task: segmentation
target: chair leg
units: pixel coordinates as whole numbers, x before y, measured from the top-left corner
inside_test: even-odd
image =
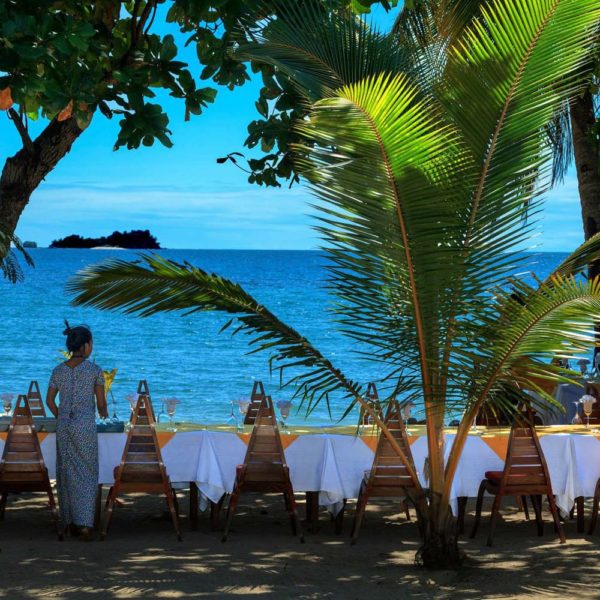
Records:
[[[593,501],[592,512],[590,526],[588,532],[589,536],[593,534],[595,530],[597,522],[600,500],[600,479],[598,479],[595,489]]]
[[[537,528],[538,536],[543,536],[543,521],[541,511],[542,510],[541,503],[541,497],[538,495],[531,495],[531,501],[535,512],[535,516]]]
[[[489,533],[488,535],[487,546],[492,546],[493,540],[493,536],[495,529],[498,514],[502,498],[502,494],[497,494],[494,499],[490,519]]]
[[[359,532],[366,508],[368,501],[368,496],[367,491],[361,490],[357,502],[355,516],[351,533],[351,545],[356,544]]]
[[[576,498],[577,518],[577,533],[584,533],[584,498],[585,497],[581,496]]]
[[[236,481],[235,487],[230,497],[227,511],[226,522],[224,532],[222,538],[222,542],[228,541],[227,540],[231,523],[236,509],[240,494],[240,490],[238,485]]]
[[[198,488],[195,482],[191,481],[190,483],[189,500],[189,510],[190,526],[193,531],[198,530]]]
[[[554,521],[555,527],[558,533],[561,544],[566,542],[564,531],[561,523],[559,518],[558,509],[556,505],[554,496],[552,494],[548,494],[547,497],[551,513]]]
[[[480,523],[482,509],[483,499],[485,491],[487,481],[483,480],[480,485],[476,502],[475,519],[473,527],[470,536],[471,539],[475,537]]]
[[[3,492],[0,498],[0,520],[4,520],[6,505],[8,496],[8,492]]]
[[[101,540],[105,540],[112,516],[113,511],[118,490],[118,486],[116,485],[110,488],[106,502],[105,510],[104,523],[101,534]]]
[[[310,533],[316,533],[319,527],[318,523],[319,517],[319,492],[311,491],[307,491],[305,495],[306,499],[306,516],[307,528]]]
[[[178,503],[176,495],[173,489],[168,485],[166,490],[165,488],[165,493],[166,497],[174,528],[175,529],[178,541],[182,541],[182,537],[179,524],[178,509]]]
[[[284,493],[284,497],[286,505],[287,510],[290,517],[293,535],[299,536],[300,542],[304,544],[304,537],[302,532],[299,518],[297,513],[297,509],[293,491],[290,485],[289,491]]]
[[[411,518],[408,501],[405,497],[404,499],[401,506],[401,510],[404,510],[405,514],[405,517],[407,521],[411,521]]]
[[[529,522],[529,509],[527,505],[527,496],[517,496],[517,504],[519,508],[519,510],[522,510],[525,514],[525,520]]]
[[[458,507],[457,522],[457,529],[459,534],[464,534],[464,525],[466,508],[468,497],[458,497],[457,500]]]

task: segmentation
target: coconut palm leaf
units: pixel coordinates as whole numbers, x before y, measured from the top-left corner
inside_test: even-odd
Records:
[[[111,260],[85,268],[67,284],[67,291],[75,296],[72,303],[107,310],[116,310],[145,317],[161,312],[184,311],[188,314],[204,311],[219,311],[235,315],[223,328],[223,331],[234,324],[234,334],[242,333],[250,337],[248,342],[253,352],[265,351],[269,353],[271,365],[283,375],[284,371],[292,370],[294,374],[285,383],[296,387],[295,396],[300,396],[309,414],[321,400],[327,402],[329,393],[340,392],[353,404],[358,403],[371,414],[400,456],[405,457],[394,437],[368,404],[362,399],[360,386],[348,378],[301,335],[294,329],[284,323],[237,284],[217,275],[208,273],[187,263],[181,264],[153,255],[141,255],[138,261]]]
[[[5,279],[12,283],[16,283],[23,280],[23,272],[19,260],[19,255],[23,258],[28,266],[34,266],[33,260],[27,252],[20,241],[16,236],[12,235],[0,228],[0,256],[4,256],[0,261],[0,271]],[[14,250],[10,247],[14,244]]]
[[[306,98],[312,102],[327,97],[335,96],[335,90],[349,83],[357,82],[370,75],[411,69],[409,58],[393,37],[379,33],[358,17],[349,17],[348,13],[325,11],[322,2],[308,0],[301,3],[280,1],[274,3],[276,17],[270,17],[261,22],[247,25],[253,41],[239,46],[235,53],[238,59],[250,59],[272,65],[288,76]]]

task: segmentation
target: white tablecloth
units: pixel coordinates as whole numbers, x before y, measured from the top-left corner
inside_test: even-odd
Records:
[[[285,451],[293,486],[296,492],[320,491],[320,504],[327,506],[334,512],[340,507],[343,498],[357,498],[364,472],[372,467],[373,451],[362,439],[347,435],[323,434],[300,435]],[[207,431],[178,432],[162,447],[162,456],[172,482],[196,482],[203,496],[215,502],[225,493],[233,490],[236,465],[243,463],[246,446],[240,437],[233,433]],[[559,433],[540,436],[541,445],[545,455],[558,505],[564,515],[569,512],[578,496],[593,497],[596,482],[600,475],[600,442],[595,436]],[[455,510],[458,496],[475,497],[485,472],[491,470],[502,470],[503,462],[493,445],[486,442],[486,437],[469,436],[454,479],[450,501]],[[119,465],[127,434],[99,434],[99,482],[105,484],[113,483],[113,468]],[[54,478],[56,465],[55,434],[47,434],[41,445],[50,476]],[[426,437],[420,436],[410,445],[421,480],[427,451]],[[445,447],[448,452],[454,437],[448,434]],[[0,452],[4,442],[0,439]]]

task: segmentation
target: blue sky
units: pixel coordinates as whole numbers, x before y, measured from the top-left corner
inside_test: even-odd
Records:
[[[184,104],[169,98],[163,103],[169,114],[174,147],[169,150],[158,144],[150,148],[112,150],[118,131],[118,118],[109,121],[98,113],[73,148],[35,192],[21,219],[17,232],[21,238],[46,245],[53,239],[74,233],[90,236],[106,235],[117,229],[150,229],[165,248],[194,248],[311,249],[318,246],[317,235],[311,230],[310,195],[301,187],[271,189],[248,184],[245,174],[230,164],[217,165],[216,158],[233,151],[242,151],[248,123],[257,116],[254,104],[260,84],[251,82],[233,92],[220,89],[215,103],[200,116],[184,123]],[[540,251],[571,251],[583,238],[576,179],[572,169],[564,183],[549,194],[541,223],[541,234],[535,242]],[[12,124],[5,115],[0,115],[0,158],[2,162],[19,149],[19,138]],[[192,72],[199,72],[192,53],[185,52],[183,59],[189,58]],[[379,14],[377,20],[386,21]]]

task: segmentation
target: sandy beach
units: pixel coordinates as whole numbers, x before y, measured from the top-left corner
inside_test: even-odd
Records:
[[[306,534],[306,544],[300,544],[291,534],[282,501],[276,496],[243,498],[228,542],[222,544],[219,532],[211,532],[207,514],[201,516],[199,531],[190,531],[187,516],[187,497],[180,493],[184,542],[177,542],[169,520],[164,516],[162,499],[149,496],[125,497],[125,505],[116,511],[107,540],[85,543],[73,538],[56,542],[49,515],[41,496],[16,496],[9,500],[5,521],[0,524],[0,571],[2,578],[0,598],[114,599],[129,598],[234,598],[238,597],[322,599],[329,598],[361,599],[384,598],[529,598],[600,597],[595,579],[600,552],[600,536],[577,535],[574,521],[566,523],[567,545],[559,546],[546,512],[545,536],[536,537],[534,522],[526,523],[514,506],[507,502],[492,549],[485,546],[487,525],[485,521],[476,539],[460,542],[470,561],[460,572],[428,572],[413,565],[413,557],[419,543],[415,521],[408,522],[387,503],[372,504],[368,510],[357,546],[349,546],[349,536],[354,506],[350,502],[342,535],[336,536],[324,510],[321,514],[320,529],[316,534]],[[467,517],[467,533],[472,521],[472,514]]]

